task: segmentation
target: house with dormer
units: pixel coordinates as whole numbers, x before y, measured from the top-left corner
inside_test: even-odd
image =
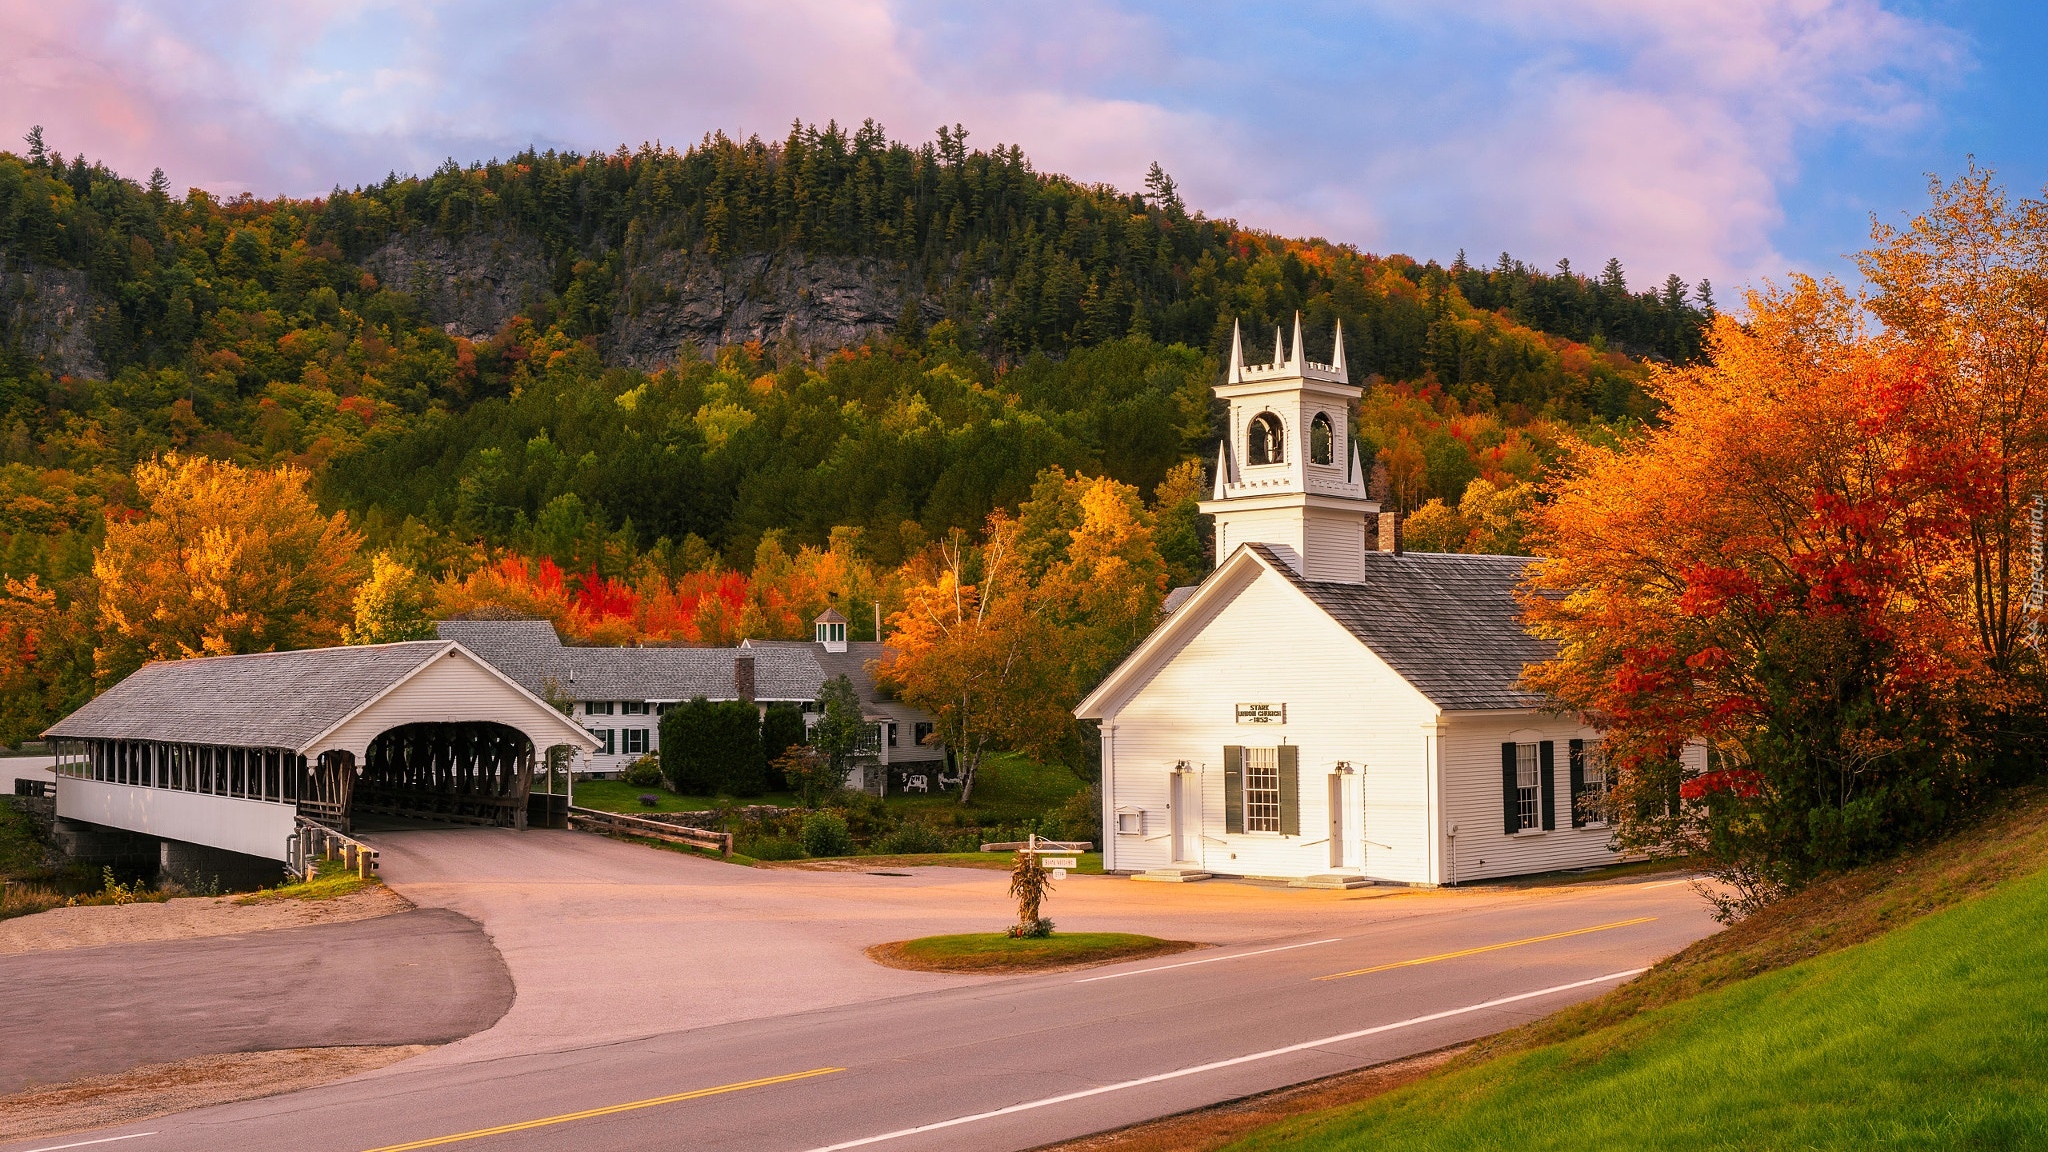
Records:
[[[1602,821],[1607,776],[1595,729],[1551,712],[1518,685],[1523,669],[1553,650],[1522,627],[1515,592],[1532,558],[1406,553],[1369,492],[1352,430],[1360,389],[1349,382],[1340,327],[1329,363],[1308,360],[1297,316],[1291,352],[1277,339],[1272,363],[1248,366],[1235,332],[1225,381],[1215,389],[1230,409],[1211,496],[1200,508],[1214,518],[1217,566],[1198,586],[1173,592],[1163,621],[1075,710],[1102,725],[1105,869],[1168,881],[1223,875],[1283,879],[1303,886],[1349,887],[1375,882],[1440,885],[1603,864],[1616,859]]]

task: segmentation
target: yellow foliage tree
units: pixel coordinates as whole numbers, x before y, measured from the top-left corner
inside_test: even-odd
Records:
[[[435,635],[435,622],[429,607],[429,590],[414,568],[381,551],[372,560],[369,575],[356,589],[353,598],[353,625],[345,630],[346,643],[361,645],[428,639]]]
[[[101,680],[118,679],[147,661],[318,646],[339,642],[350,620],[361,536],[349,528],[343,515],[323,516],[305,489],[309,473],[291,466],[265,470],[172,453],[136,466],[132,478],[147,511],[140,519],[111,523],[93,562],[99,593],[101,635],[94,662]]]

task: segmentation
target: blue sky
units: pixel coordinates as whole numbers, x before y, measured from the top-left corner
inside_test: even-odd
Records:
[[[1190,204],[1249,225],[1447,260],[1460,248],[1488,261],[1503,250],[1547,266],[1564,256],[1585,269],[1618,255],[1637,285],[1711,276],[1727,304],[1738,286],[1797,270],[1846,275],[1873,212],[1893,219],[1922,203],[1926,173],[1956,174],[1970,154],[1998,169],[2015,194],[2038,195],[2048,177],[2048,5],[1927,0],[1484,0],[1231,5],[1140,1],[986,5],[931,0],[657,3],[640,0],[204,0],[173,6],[115,0],[0,0],[0,133],[13,140],[40,122],[53,148],[92,155],[138,176],[161,164],[176,187],[307,195],[404,171],[507,154],[527,143],[588,150],[655,139],[684,144],[712,130],[780,134],[790,121],[878,119],[899,137],[924,140],[939,123],[965,123],[976,146],[1015,141],[1044,169],[1133,188],[1154,159],[1177,177]]]

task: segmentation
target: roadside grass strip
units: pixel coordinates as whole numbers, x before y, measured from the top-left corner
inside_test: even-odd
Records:
[[[804,1080],[846,1071],[838,1067],[824,1067],[805,1071],[706,1088],[625,1103],[376,1148],[368,1152],[404,1152],[591,1119],[712,1096]]]
[[[1371,1148],[1392,1150],[1624,1148],[1697,1149],[2048,1148],[2048,932],[2048,872],[2036,872],[1876,938],[1631,1017],[1617,1024],[1438,1075],[1362,1104],[1283,1122],[1230,1146],[1246,1152]]]
[[[863,1147],[1121,1091],[1133,1089],[1274,1058],[1558,994],[1633,977],[1646,970],[1636,968],[1508,996],[1268,1050],[1049,1097],[982,1112],[819,1147],[809,1152],[842,1152],[846,1149]],[[399,1152],[395,1149],[374,1152]]]
[[[867,951],[870,958],[885,966],[914,970],[972,974],[1011,973],[1105,963],[1175,953],[1202,947],[1198,942],[1167,940],[1131,933],[1083,932],[1019,939],[999,932],[936,936],[871,946]]]
[[[1656,920],[1653,915],[1632,919],[1471,948],[1429,956],[1393,962],[1316,977],[1320,981],[1337,980],[1407,967],[1417,966],[1583,935],[1645,923]]]

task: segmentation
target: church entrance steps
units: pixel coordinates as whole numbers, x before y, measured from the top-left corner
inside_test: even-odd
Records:
[[[1362,876],[1341,874],[1318,874],[1299,878],[1289,881],[1288,886],[1294,888],[1325,889],[1352,889],[1372,886],[1374,882]]]
[[[1211,878],[1211,874],[1196,868],[1173,868],[1154,869],[1132,875],[1130,880],[1171,883],[1183,883],[1201,881]]]

